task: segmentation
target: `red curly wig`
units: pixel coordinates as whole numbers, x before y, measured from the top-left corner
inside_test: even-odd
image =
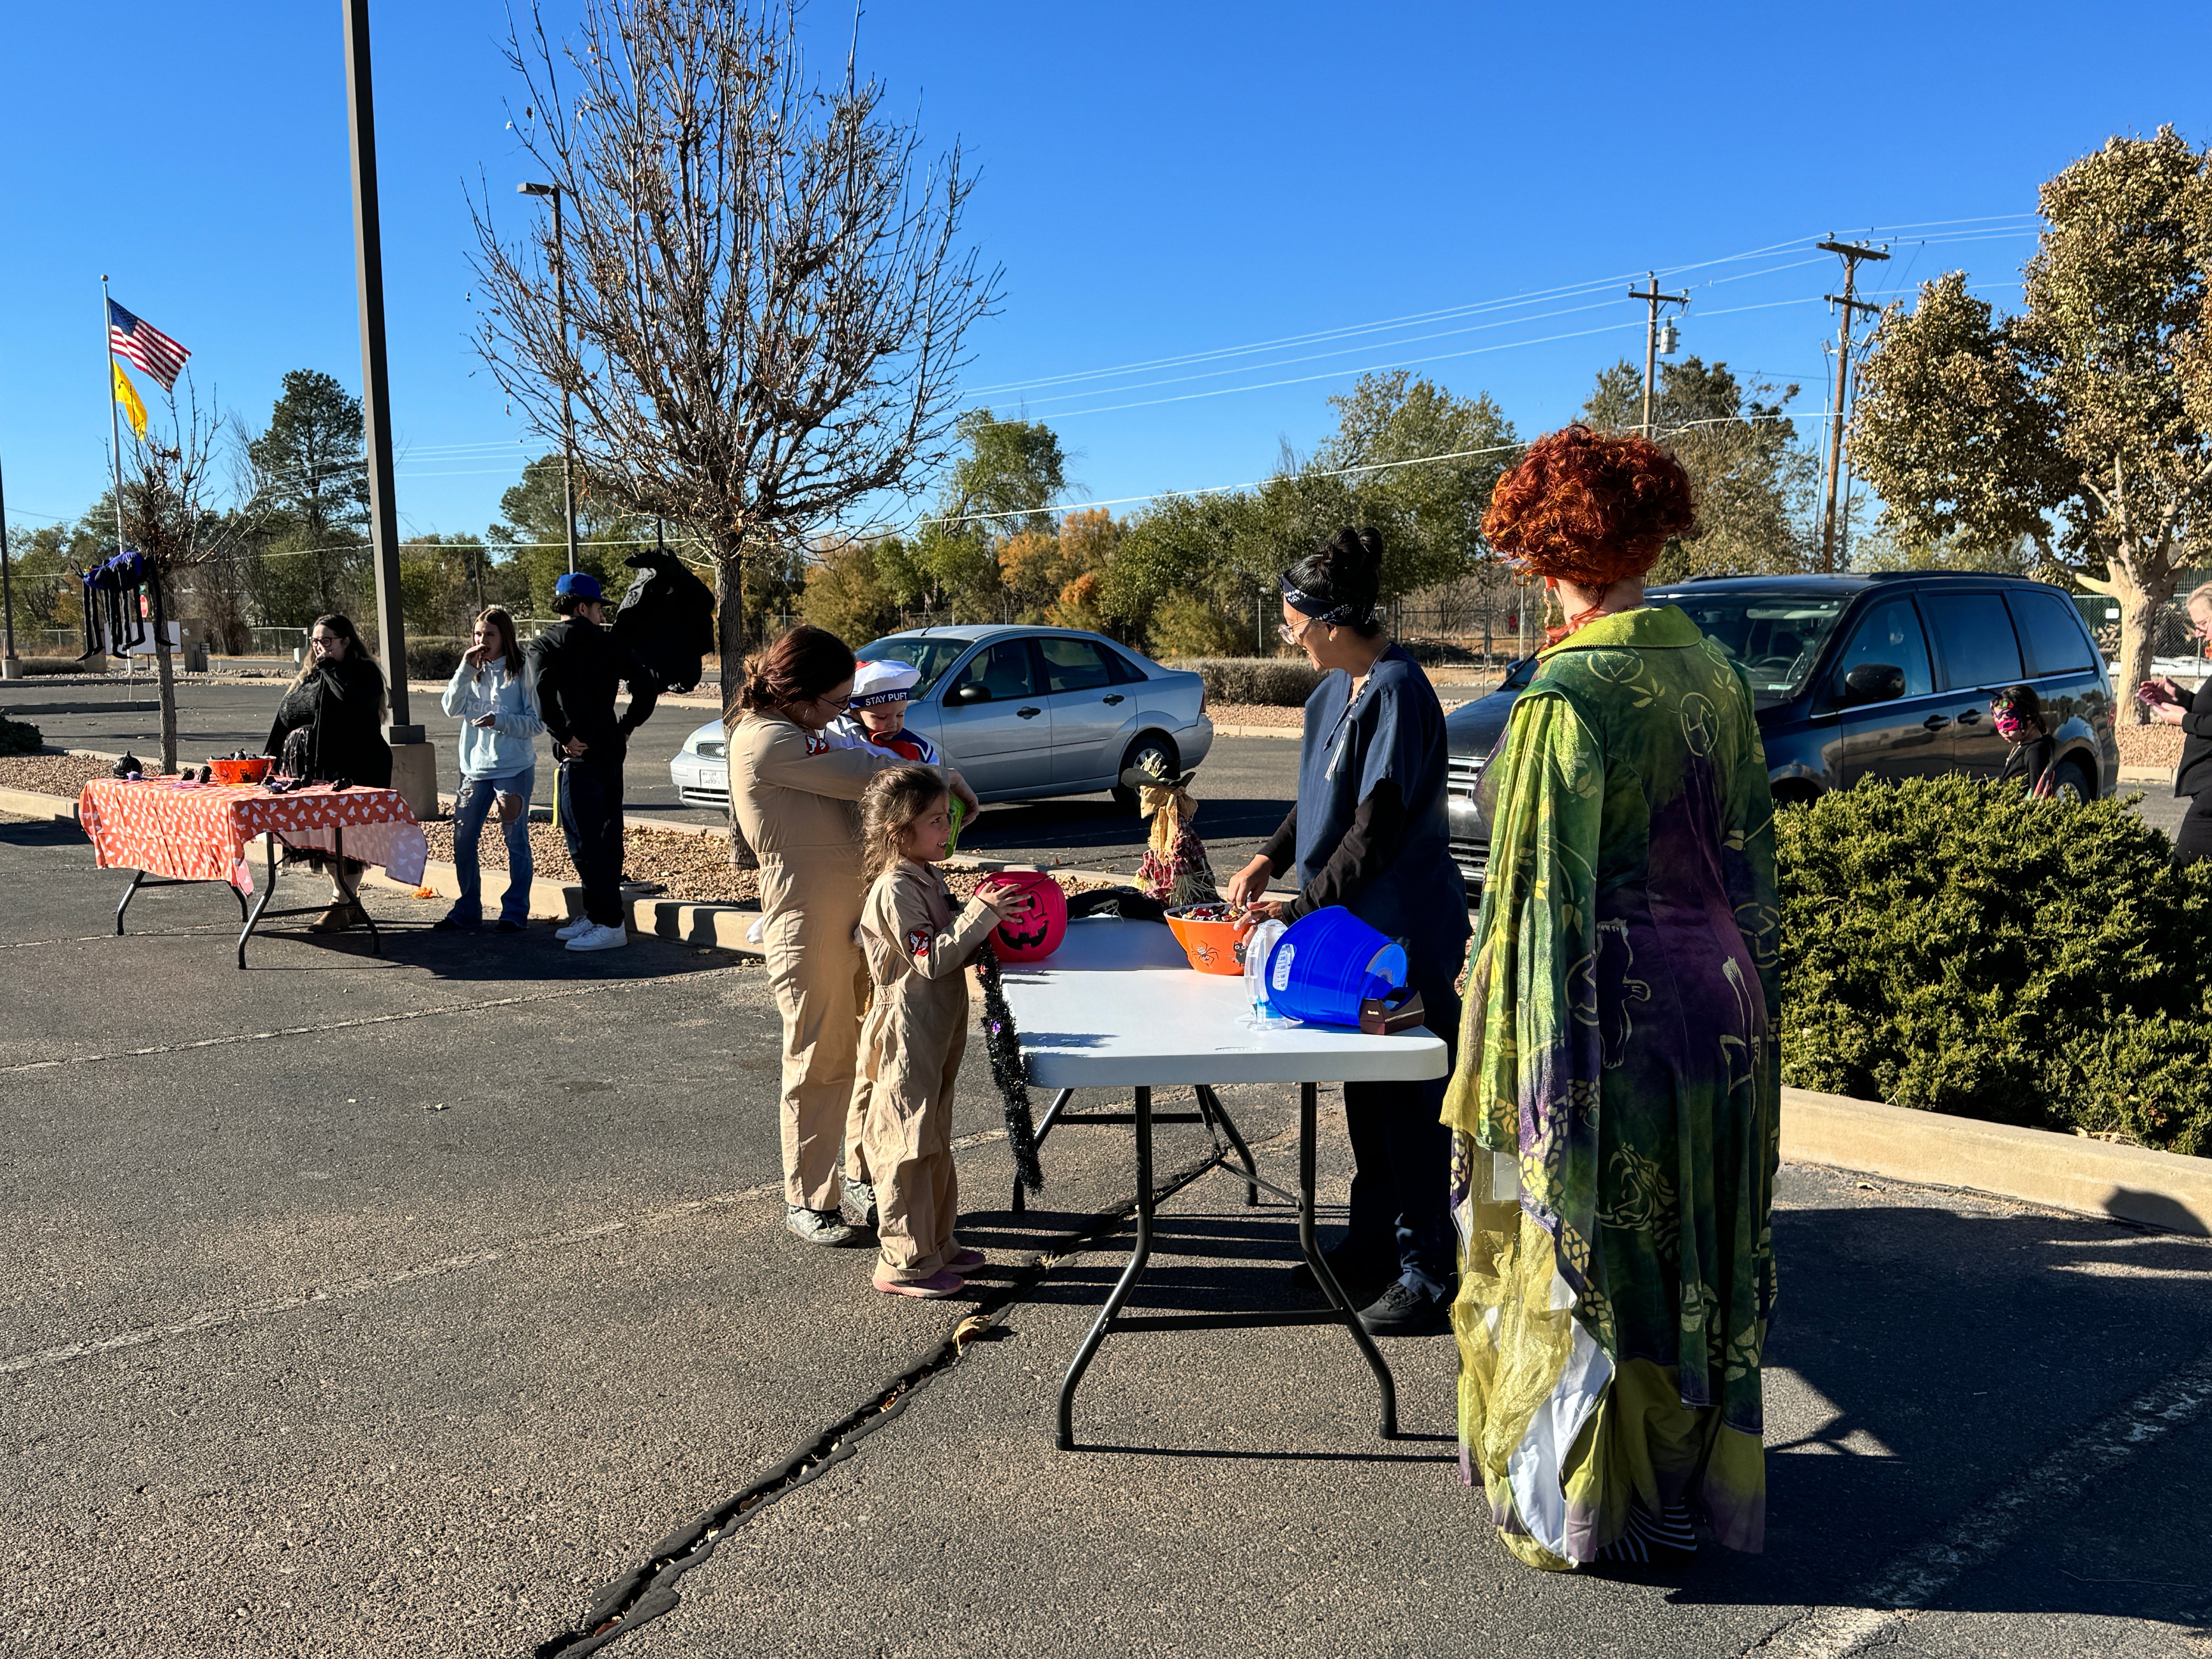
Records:
[[[1632,434],[1596,432],[1579,422],[1538,439],[1497,485],[1482,525],[1491,546],[1525,574],[1553,578],[1595,591],[1649,570],[1667,540],[1687,533],[1695,525],[1695,507],[1688,475],[1668,452],[1650,440]]]

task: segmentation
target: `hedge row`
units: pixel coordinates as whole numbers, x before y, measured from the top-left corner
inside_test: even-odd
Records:
[[[471,642],[469,639],[442,636],[409,636],[405,642],[407,675],[410,680],[449,680]]]
[[[1322,674],[1301,658],[1186,658],[1170,659],[1166,666],[1201,675],[1210,702],[1301,708],[1318,684]]]
[[[2212,953],[2205,949],[2212,912],[2212,864],[2173,869],[2167,838],[2117,799],[2075,804],[2028,799],[2021,789],[1954,776],[1860,786],[1778,815],[1784,1080],[1799,1086],[1989,1121],[2094,1134],[2181,1153],[2212,1155]]]

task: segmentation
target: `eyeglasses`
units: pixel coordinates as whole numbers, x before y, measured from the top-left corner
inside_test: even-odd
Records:
[[[1286,623],[1279,622],[1277,627],[1278,636],[1284,643],[1295,646],[1301,642],[1304,633],[1312,626],[1315,618],[1309,617],[1294,629]]]
[[[818,696],[813,700],[816,704],[828,709],[834,714],[842,714],[848,710],[850,704],[850,696],[843,698],[833,698],[827,696]]]

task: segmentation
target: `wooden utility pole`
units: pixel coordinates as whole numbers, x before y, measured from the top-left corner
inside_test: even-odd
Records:
[[[1641,432],[1648,440],[1652,434],[1654,423],[1655,386],[1658,327],[1662,305],[1672,304],[1687,307],[1688,294],[1666,295],[1657,289],[1655,272],[1647,272],[1648,290],[1629,290],[1629,297],[1648,303],[1646,354],[1644,384]]]
[[[1891,257],[1886,251],[1831,240],[1816,245],[1822,250],[1838,253],[1844,261],[1845,279],[1843,294],[1825,296],[1841,309],[1837,379],[1831,427],[1822,533],[1822,571],[1834,572],[1838,542],[1838,497],[1848,403],[1850,334],[1854,314],[1859,311],[1878,314],[1881,307],[1854,298],[1856,264],[1862,260],[1886,261]]]

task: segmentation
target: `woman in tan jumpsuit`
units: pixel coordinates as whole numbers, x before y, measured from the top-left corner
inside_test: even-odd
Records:
[[[757,855],[767,964],[783,1024],[781,1127],[788,1228],[804,1241],[824,1244],[848,1243],[854,1231],[841,1216],[841,1157],[849,1139],[858,1159],[860,1125],[851,1123],[866,964],[854,936],[866,893],[858,801],[876,774],[908,763],[898,756],[866,747],[832,748],[820,732],[845,709],[856,666],[853,654],[834,635],[803,624],[788,630],[747,662],[739,701],[744,712],[732,736],[728,755],[732,793],[738,825]],[[850,1181],[856,1206],[864,1212],[873,1205],[863,1168]],[[974,811],[974,793],[956,771],[947,775],[949,788]]]

